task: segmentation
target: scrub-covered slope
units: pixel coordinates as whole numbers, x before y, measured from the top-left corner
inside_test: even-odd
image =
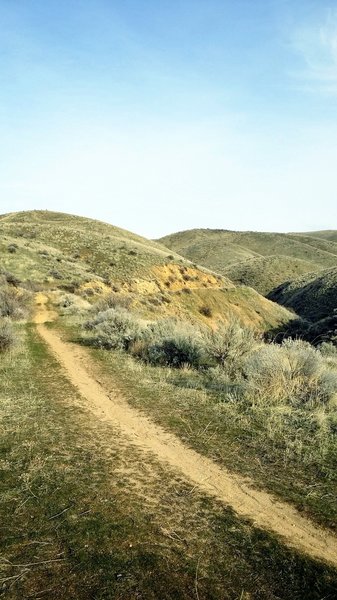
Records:
[[[190,260],[195,261],[228,277],[235,283],[252,286],[261,293],[266,294],[285,281],[292,279],[305,273],[316,271],[337,265],[337,243],[303,234],[264,233],[256,232],[237,232],[224,230],[196,229],[173,234],[163,238],[159,241],[172,250],[176,251]]]
[[[225,319],[231,314],[239,316],[241,320],[263,328],[273,327],[292,318],[287,310],[266,300],[250,288],[238,288],[226,277],[188,260],[157,242],[151,241],[130,232],[96,220],[48,211],[29,211],[5,215],[0,218],[0,253],[2,270],[11,273],[24,283],[40,289],[64,289],[89,298],[94,295],[106,295],[112,292],[131,295],[134,302],[143,307],[145,313],[150,310],[159,314],[190,315],[190,317],[211,321],[212,315]]]

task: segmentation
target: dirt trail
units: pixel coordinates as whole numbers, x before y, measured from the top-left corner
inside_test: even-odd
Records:
[[[63,368],[68,379],[79,391],[83,399],[83,404],[99,418],[119,427],[132,443],[154,454],[160,461],[165,462],[178,471],[195,486],[233,508],[238,515],[248,518],[258,527],[266,529],[282,537],[284,542],[314,558],[328,562],[337,567],[337,538],[330,533],[319,528],[303,517],[291,505],[277,501],[270,494],[251,488],[244,479],[228,471],[184,445],[175,435],[167,432],[137,410],[133,408],[119,395],[117,389],[115,394],[107,393],[99,382],[90,374],[93,368],[88,353],[81,347],[61,340],[58,334],[43,325],[51,316],[46,307],[47,298],[42,295],[37,300],[40,306],[35,320],[39,334],[49,346]]]

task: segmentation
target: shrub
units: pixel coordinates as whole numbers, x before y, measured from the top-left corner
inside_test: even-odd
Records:
[[[186,365],[194,367],[198,367],[204,362],[205,356],[204,344],[201,331],[193,327],[187,323],[179,322],[173,319],[164,319],[148,326],[144,332],[142,348],[137,350],[137,355],[153,365],[165,365],[179,368]],[[135,354],[135,349],[132,350]]]
[[[242,328],[237,320],[233,319],[226,324],[220,324],[215,331],[211,331],[206,334],[206,346],[208,355],[218,364],[226,368],[228,372],[232,375],[239,371],[243,357],[252,351],[257,344],[257,338],[255,332],[248,328]]]
[[[16,319],[24,318],[26,316],[28,303],[28,293],[18,293],[14,287],[4,286],[0,291],[0,317],[10,317]]]
[[[337,392],[337,374],[328,369],[320,352],[306,342],[299,340],[285,340],[281,346],[274,344],[266,345],[253,352],[245,361],[243,370],[247,385],[247,392],[254,402],[266,402],[270,404],[287,403],[297,406],[305,405],[312,406],[330,401]]]
[[[18,248],[17,244],[9,244],[7,248],[9,253],[16,253],[16,252]]]
[[[128,350],[133,343],[142,336],[143,329],[137,319],[130,313],[124,309],[120,308],[112,308],[99,313],[93,320],[87,321],[84,325],[84,329],[92,333],[86,337],[86,341],[92,346],[113,349]]]
[[[51,269],[49,272],[50,275],[55,279],[59,280],[63,279],[63,275],[57,270],[55,269]]]
[[[9,350],[16,345],[17,341],[17,337],[14,330],[13,326],[9,319],[0,319],[0,352],[4,352]]]
[[[203,306],[199,308],[200,315],[201,314],[209,318],[212,317],[212,309],[208,306]]]
[[[132,302],[132,297],[115,292],[113,292],[103,298],[95,304],[94,309],[98,312],[106,311],[110,308],[116,308],[114,309],[120,308],[129,309]]]
[[[316,379],[321,373],[324,366],[321,354],[308,342],[301,340],[295,340],[287,339],[282,344],[282,349],[289,362],[290,367],[293,377],[304,379],[310,381]]]
[[[21,284],[21,280],[19,279],[13,274],[7,271],[3,271],[3,275],[7,283],[16,287]]]
[[[323,342],[319,347],[319,349],[321,353],[324,357],[328,357],[337,358],[337,346],[335,345],[331,342]]]

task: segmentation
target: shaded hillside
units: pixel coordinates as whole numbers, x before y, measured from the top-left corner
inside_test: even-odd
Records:
[[[250,289],[238,288],[227,278],[195,264],[157,243],[111,225],[82,217],[46,211],[32,211],[5,215],[0,218],[0,252],[2,269],[11,273],[26,284],[44,289],[64,289],[90,300],[91,297],[105,296],[112,292],[131,295],[134,303],[142,307],[145,315],[149,313],[181,314],[205,320],[200,308],[225,319],[231,313],[238,314],[243,322],[251,321],[253,325],[269,328],[292,318],[288,311],[268,302]],[[230,299],[226,300],[227,293]]]
[[[318,249],[333,255],[337,256],[337,240],[334,240],[333,237],[330,239],[322,237],[316,237],[312,235],[304,233],[300,234],[295,234],[287,233],[287,237]],[[326,232],[322,232],[323,234]]]
[[[244,285],[251,286],[262,294],[265,295],[269,293],[271,288],[275,288],[285,281],[289,281],[313,270],[313,265],[311,262],[289,257],[272,256],[268,257],[263,257],[255,258],[237,263],[226,268],[223,271],[234,283]]]
[[[271,292],[268,297],[273,300],[294,310],[301,316],[314,322],[331,316],[337,307],[337,267],[318,273],[307,274],[293,281],[284,283]]]
[[[231,278],[235,282],[253,286],[257,290],[265,294],[284,281],[307,272],[317,271],[337,265],[337,243],[303,234],[264,233],[256,232],[237,232],[224,230],[197,229],[177,233],[161,238],[160,242],[172,250],[188,258]],[[275,268],[281,272],[275,273]],[[279,259],[276,265],[275,259]],[[259,264],[259,259],[263,259]]]
[[[301,235],[312,236],[316,238],[319,238],[324,239],[330,241],[337,242],[337,230],[325,230],[321,231],[310,232],[303,234],[299,234]]]

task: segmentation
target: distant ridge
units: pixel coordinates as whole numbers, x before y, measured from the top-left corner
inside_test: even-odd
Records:
[[[226,320],[232,315],[244,322],[260,329],[273,328],[294,318],[288,310],[267,300],[249,287],[237,287],[227,276],[200,264],[198,260],[191,261],[158,242],[149,240],[136,234],[100,221],[53,211],[36,210],[6,214],[0,217],[0,251],[1,269],[12,274],[25,285],[44,290],[64,290],[90,300],[97,295],[103,297],[111,292],[128,295],[133,303],[143,311],[145,318],[156,316],[175,316],[212,323],[212,319]]]
[[[240,232],[216,229],[191,229],[166,236],[157,241],[193,261],[195,261],[230,278],[234,283],[251,286],[261,293],[267,295],[272,289],[288,280],[291,280],[306,273],[315,272],[337,265],[337,232],[289,233]]]

